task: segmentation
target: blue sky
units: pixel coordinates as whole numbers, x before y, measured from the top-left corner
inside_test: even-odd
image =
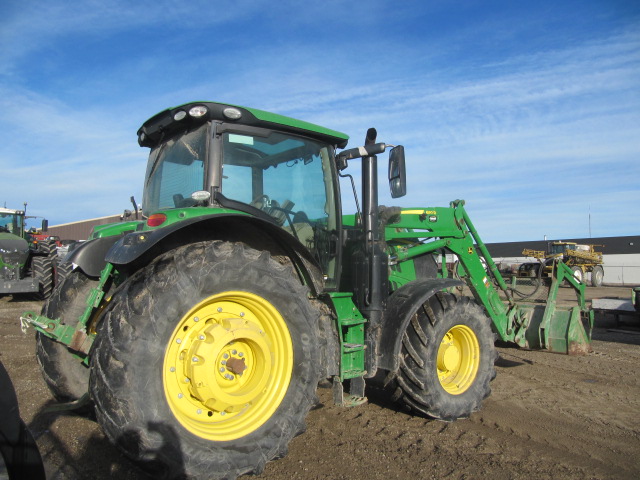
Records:
[[[128,207],[131,194],[141,203],[147,150],[137,146],[136,131],[142,122],[162,109],[194,100],[214,100],[259,108],[317,123],[349,134],[351,148],[362,142],[367,128],[376,126],[379,141],[405,145],[409,172],[408,196],[392,201],[381,183],[380,203],[411,207],[446,205],[453,199],[465,198],[468,211],[485,242],[633,235],[640,234],[640,4],[637,0],[563,1],[327,1],[314,3],[286,1],[61,1],[3,0],[0,4],[0,207],[19,208],[28,201],[28,213],[48,218],[51,225],[119,213]],[[356,161],[351,170],[358,178]]]

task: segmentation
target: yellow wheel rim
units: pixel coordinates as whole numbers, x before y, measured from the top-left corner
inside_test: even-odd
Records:
[[[438,349],[437,364],[439,381],[444,390],[450,394],[457,395],[464,393],[473,384],[479,368],[480,356],[480,347],[476,336],[470,328],[464,325],[456,325],[445,334]]]
[[[176,419],[188,430],[199,437],[214,441],[227,441],[245,436],[259,428],[272,416],[285,396],[291,378],[293,365],[293,346],[286,322],[273,305],[261,297],[247,292],[229,291],[209,297],[192,308],[180,321],[172,334],[164,356],[163,371],[164,390],[169,405]]]

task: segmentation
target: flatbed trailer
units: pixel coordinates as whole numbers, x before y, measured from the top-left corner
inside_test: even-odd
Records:
[[[592,299],[592,309],[595,313],[614,316],[617,323],[619,322],[621,316],[633,317],[638,320],[640,320],[640,311],[638,308],[638,304],[640,287],[636,287],[631,290],[631,299],[615,298],[596,298]]]

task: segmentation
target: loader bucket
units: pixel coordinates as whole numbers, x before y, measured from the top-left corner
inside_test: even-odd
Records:
[[[557,307],[553,302],[546,305],[537,305],[531,306],[530,315],[530,322],[526,332],[526,347],[533,349],[543,349],[553,352],[574,355],[583,355],[591,352],[591,333],[593,325],[593,311],[582,311],[579,306],[563,308]]]
[[[548,327],[545,333],[547,334],[547,347],[550,351],[554,351],[571,355],[583,355],[591,352],[591,333],[593,325],[593,311],[586,312],[582,312],[579,307],[573,307],[568,311],[557,310],[550,319]]]
[[[591,352],[591,335],[594,322],[594,312],[585,306],[584,285],[576,280],[569,269],[563,263],[554,267],[553,277],[546,305],[532,305],[520,308],[528,311],[529,321],[525,335],[527,348],[544,349],[554,352],[572,355],[583,355]],[[559,307],[556,303],[558,288],[563,279],[567,279],[568,283],[575,289],[579,305],[571,307]]]

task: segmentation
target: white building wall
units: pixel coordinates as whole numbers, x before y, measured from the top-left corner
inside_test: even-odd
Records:
[[[604,284],[613,285],[640,285],[640,254],[631,254],[621,255],[603,255],[604,265]]]

